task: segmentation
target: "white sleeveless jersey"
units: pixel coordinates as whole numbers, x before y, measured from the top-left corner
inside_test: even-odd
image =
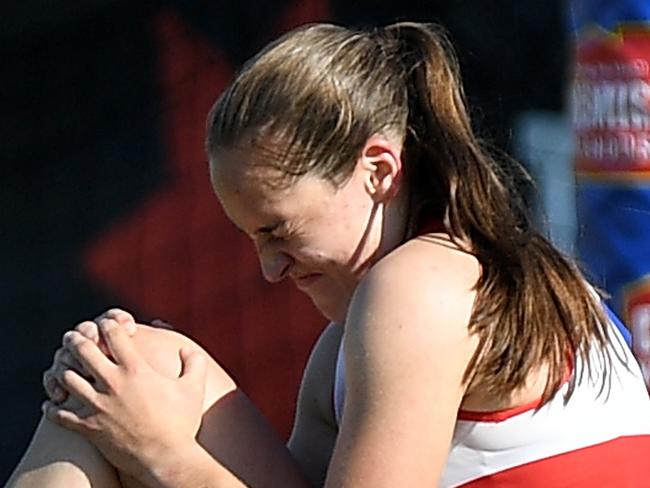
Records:
[[[547,403],[538,410],[539,402],[499,412],[459,412],[448,457],[439,487],[522,487],[529,488],[590,487],[650,487],[650,471],[644,468],[650,457],[650,400],[637,363],[616,329],[611,326],[613,342],[609,347],[612,361],[605,390],[601,393],[601,380],[604,368],[600,356],[594,352],[591,378],[581,361],[577,361],[573,372],[578,378],[575,390],[568,403],[563,404],[567,384]],[[345,397],[345,367],[341,346],[337,359],[334,389],[334,408],[336,419],[340,425]]]

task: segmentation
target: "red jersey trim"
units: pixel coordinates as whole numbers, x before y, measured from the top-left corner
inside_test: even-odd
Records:
[[[556,455],[496,472],[459,485],[464,488],[501,488],[505,487],[552,488],[635,487],[650,486],[647,471],[647,457],[650,450],[650,435],[638,435],[634,436],[623,436],[606,442]]]
[[[536,409],[542,406],[542,399],[541,397],[530,402],[517,406],[501,410],[488,412],[466,410],[460,409],[456,418],[460,420],[482,422],[500,422],[523,413]],[[560,387],[567,383],[570,379],[574,369],[574,362],[572,354],[567,354],[567,368],[561,383]]]
[[[489,412],[485,412],[466,410],[459,410],[457,417],[458,420],[482,422],[500,422],[534,409],[538,408],[542,403],[542,399],[539,398],[531,402],[514,407],[496,411]]]

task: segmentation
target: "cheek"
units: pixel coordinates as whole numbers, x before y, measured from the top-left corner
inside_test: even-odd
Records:
[[[295,260],[303,264],[327,268],[339,267],[344,264],[349,260],[349,256],[346,255],[343,243],[337,240],[335,236],[328,236],[325,238],[311,241],[299,243],[290,251]]]
[[[293,257],[299,262],[305,264],[326,264],[332,260],[328,253],[319,246],[305,244],[294,249],[292,253]]]

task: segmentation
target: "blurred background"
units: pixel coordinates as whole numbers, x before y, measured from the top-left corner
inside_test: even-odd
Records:
[[[550,218],[557,244],[572,254],[576,232],[572,172],[567,163],[572,147],[563,108],[568,51],[563,6],[559,0],[442,1],[240,0],[234,2],[199,0],[170,1],[72,0],[8,0],[0,5],[0,216],[0,299],[1,321],[0,482],[6,479],[25,447],[40,415],[42,371],[49,366],[62,332],[114,305],[128,309],[143,321],[161,317],[200,342],[226,366],[282,434],[288,434],[301,371],[313,342],[324,324],[309,302],[287,284],[270,286],[262,281],[251,245],[227,223],[209,186],[206,158],[202,149],[206,112],[240,64],[273,37],[299,24],[323,19],[362,27],[404,19],[442,22],[457,47],[475,126],[487,140],[526,161],[533,176],[553,182],[554,195],[542,183],[537,190],[524,188],[533,207]]]

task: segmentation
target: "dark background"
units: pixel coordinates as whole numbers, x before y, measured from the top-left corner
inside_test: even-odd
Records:
[[[239,64],[276,35],[306,21],[327,20],[362,26],[405,19],[442,22],[457,46],[475,124],[484,137],[509,150],[513,116],[529,109],[561,110],[566,49],[560,0],[495,1],[367,1],[317,0],[144,2],[109,0],[51,2],[43,0],[8,0],[0,5],[0,233],[0,308],[2,315],[0,429],[0,481],[5,480],[26,446],[40,414],[42,372],[50,363],[63,331],[115,304],[127,308],[144,320],[161,317],[203,343],[228,368],[283,435],[289,430],[300,372],[310,348],[324,322],[301,295],[285,285],[269,287],[261,279],[251,247],[228,225],[210,191],[202,142],[205,113]]]

